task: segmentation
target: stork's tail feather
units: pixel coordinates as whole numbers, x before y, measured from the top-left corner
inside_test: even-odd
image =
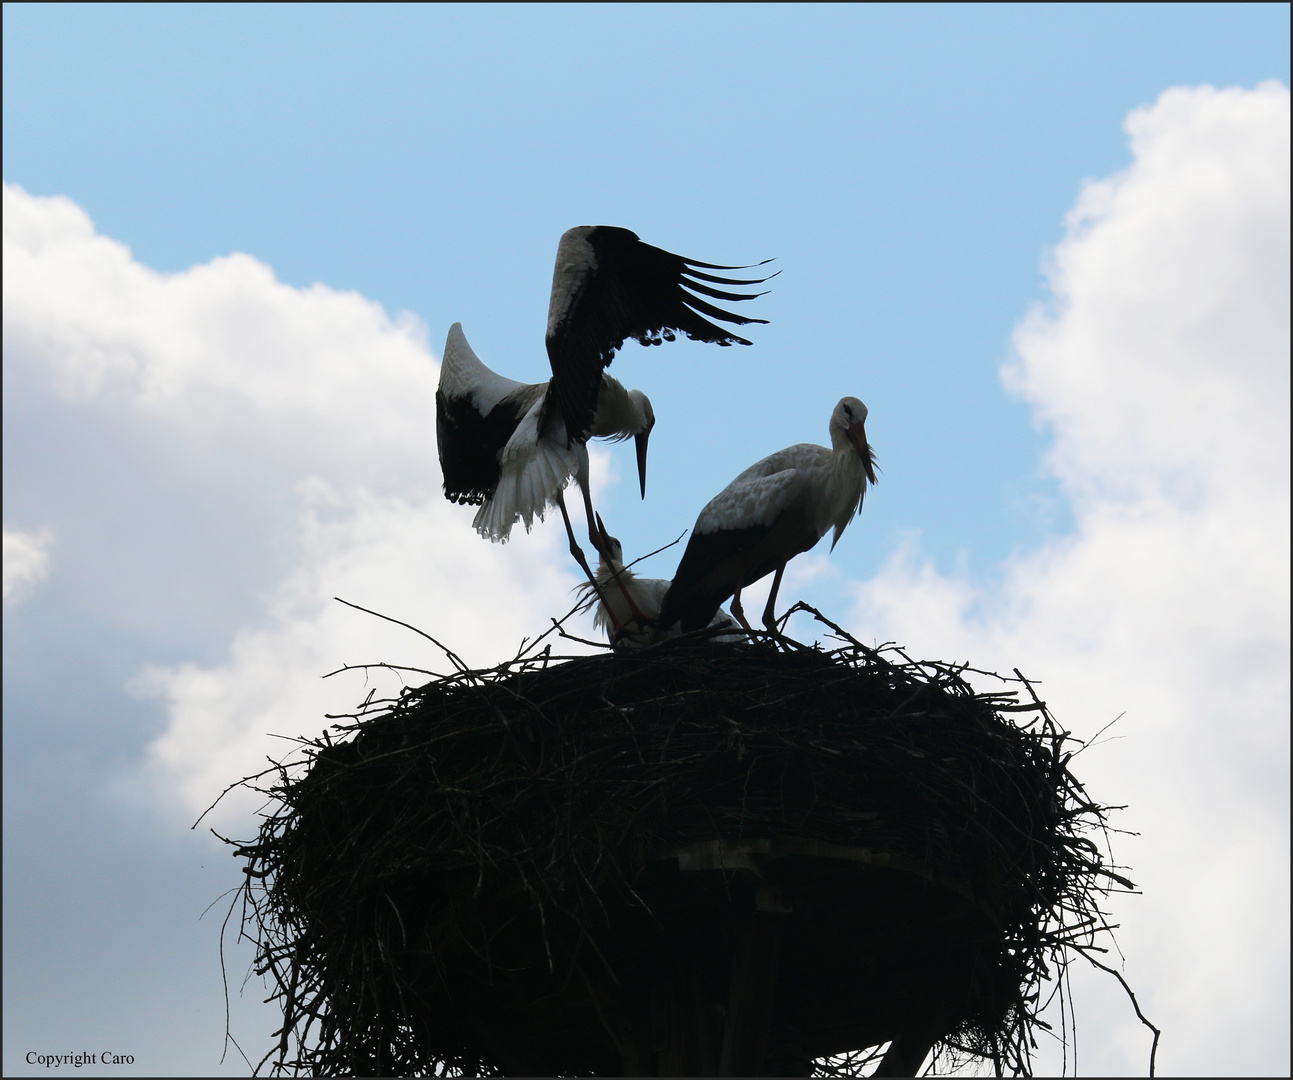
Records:
[[[509,538],[512,527],[521,515],[513,511],[506,503],[492,497],[483,504],[475,516],[473,524],[477,532],[483,537],[493,542],[505,543]],[[541,509],[537,514],[525,516],[524,521],[526,532],[530,531],[535,515],[542,521],[544,515]]]
[[[499,481],[495,491],[476,514],[473,524],[480,535],[494,542],[505,542],[515,521],[522,520],[527,532],[532,528],[535,519],[543,520],[548,507],[555,505],[557,496],[564,488],[577,468],[576,456],[570,449],[546,440],[522,451],[510,453],[502,464]]]

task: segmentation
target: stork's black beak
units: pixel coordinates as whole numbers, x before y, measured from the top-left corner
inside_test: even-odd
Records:
[[[635,437],[638,470],[639,474],[641,497],[645,499],[647,451],[649,431],[638,433]]]
[[[858,452],[863,464],[865,473],[870,484],[874,486],[877,482],[874,470],[874,452],[867,442],[864,425],[861,421],[853,424],[848,430],[848,436]]]

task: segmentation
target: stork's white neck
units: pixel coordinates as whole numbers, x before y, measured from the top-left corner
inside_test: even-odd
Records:
[[[847,429],[833,422],[830,427],[833,455],[837,457],[847,451],[860,461],[856,448],[849,437]]]
[[[619,381],[604,374],[599,392],[597,407],[590,433],[594,437],[618,437],[622,438],[649,430],[653,419],[648,398],[640,391],[628,391]]]
[[[820,523],[820,531],[824,534],[830,526],[834,527],[833,547],[855,514],[860,513],[867,482],[865,466],[857,449],[844,429],[831,425],[832,449],[827,466],[827,485],[829,496],[820,504],[829,509],[832,516],[826,521]]]

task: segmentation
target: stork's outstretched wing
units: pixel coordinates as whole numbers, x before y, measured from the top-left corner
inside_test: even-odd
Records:
[[[545,387],[520,383],[497,374],[481,361],[468,343],[459,322],[451,326],[445,346],[436,398],[437,412],[437,442],[445,495],[451,502],[479,505],[492,495],[500,477],[499,455],[526,413],[536,404]]]
[[[560,240],[554,275],[546,343],[553,375],[544,409],[559,408],[571,439],[586,440],[596,406],[601,375],[625,340],[632,337],[646,346],[673,339],[680,332],[693,339],[726,346],[751,342],[710,320],[742,325],[768,321],[738,315],[707,302],[702,296],[734,302],[752,299],[763,293],[730,292],[712,286],[745,286],[761,284],[774,275],[756,279],[736,279],[701,272],[705,270],[740,270],[748,267],[716,265],[687,259],[647,244],[627,229],[609,226],[585,226],[568,230]]]

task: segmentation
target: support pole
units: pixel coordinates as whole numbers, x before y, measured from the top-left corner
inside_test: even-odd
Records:
[[[759,887],[755,908],[738,945],[733,962],[724,1040],[718,1076],[763,1076],[776,984],[777,959],[785,916],[790,909],[771,886]]]
[[[892,1042],[873,1075],[877,1077],[916,1077],[935,1043],[945,1033],[941,1012],[926,1016],[925,1022],[914,1028],[901,1032]]]

